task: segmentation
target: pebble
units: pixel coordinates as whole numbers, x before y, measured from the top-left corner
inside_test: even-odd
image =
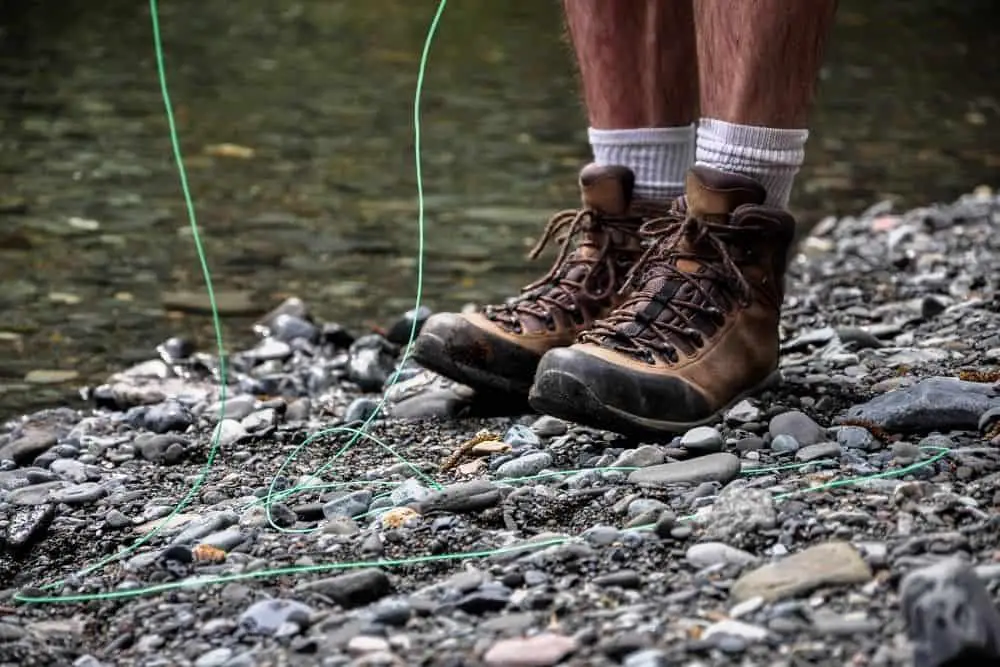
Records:
[[[801,444],[793,436],[784,434],[779,434],[772,438],[770,444],[770,450],[777,454],[788,454],[797,452],[801,448]]]
[[[578,643],[574,638],[550,632],[547,632],[532,636],[501,639],[492,644],[483,657],[485,665],[501,667],[549,667],[557,664],[578,649]]]
[[[700,426],[686,432],[681,438],[680,445],[695,454],[708,453],[721,451],[724,444],[724,440],[722,435],[716,428],[707,426]]]
[[[568,429],[566,422],[560,419],[546,415],[542,415],[531,426],[531,430],[540,437],[546,438],[564,435]]]
[[[644,445],[637,448],[625,450],[612,462],[610,467],[620,467],[624,468],[637,467],[645,467],[663,463],[666,457],[662,448],[652,445]]]
[[[840,444],[836,442],[824,442],[803,447],[796,452],[795,457],[798,461],[807,462],[823,459],[831,458],[836,459],[840,457],[842,453],[842,448]]]
[[[519,478],[535,476],[552,465],[553,460],[552,455],[547,452],[538,451],[525,454],[502,465],[496,470],[496,474],[500,477],[505,478]]]
[[[800,411],[788,411],[773,417],[769,422],[768,430],[772,438],[781,435],[791,436],[795,441],[804,446],[812,445],[822,441],[825,437],[825,430],[807,415]]]
[[[647,467],[631,472],[628,479],[631,483],[647,487],[659,487],[682,483],[695,483],[707,481],[729,482],[739,474],[740,468],[739,458],[729,453],[715,453],[685,461],[666,463]]]
[[[852,449],[868,451],[875,451],[881,449],[882,445],[880,441],[866,428],[855,426],[845,426],[837,428],[836,434],[837,442],[845,449]]]
[[[706,536],[723,541],[728,541],[744,533],[769,530],[777,525],[777,515],[772,494],[763,490],[730,486],[722,491],[714,502],[706,518]]]
[[[717,565],[745,565],[756,563],[759,559],[752,554],[721,542],[702,542],[689,547],[685,554],[685,558],[689,564],[696,568],[701,569]]]
[[[749,400],[744,399],[735,404],[725,415],[726,421],[731,423],[742,424],[759,421],[761,417],[761,410]]]
[[[256,602],[240,615],[239,624],[246,631],[253,634],[270,635],[276,634],[283,624],[290,622],[299,625],[306,625],[312,617],[313,611],[310,607],[298,601],[285,599],[273,599]]]

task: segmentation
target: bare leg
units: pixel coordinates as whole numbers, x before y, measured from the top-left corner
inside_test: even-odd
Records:
[[[699,132],[698,162],[755,177],[769,190],[770,204],[786,205],[792,183],[804,156],[808,112],[813,100],[825,45],[835,14],[838,0],[696,0],[695,9],[702,120]]]
[[[694,130],[698,93],[693,11],[690,0],[564,0],[567,24],[579,66],[590,128],[590,138],[597,164],[622,164],[636,172],[637,196],[659,199],[669,198],[683,191],[683,174],[693,161]]]

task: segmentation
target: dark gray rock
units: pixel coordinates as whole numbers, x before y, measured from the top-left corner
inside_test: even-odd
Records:
[[[931,377],[923,380],[912,386],[894,390],[876,397],[865,403],[851,407],[846,413],[846,418],[868,421],[888,430],[903,432],[916,432],[978,429],[980,416],[992,407],[1000,406],[1000,390],[993,384],[972,382],[946,377]]]
[[[900,587],[901,606],[913,648],[914,667],[942,667],[961,664],[994,664],[1000,661],[1000,615],[982,582],[968,564],[957,558],[950,558],[936,564],[910,572],[902,581]]]

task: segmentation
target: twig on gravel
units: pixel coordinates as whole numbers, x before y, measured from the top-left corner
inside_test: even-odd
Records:
[[[982,383],[991,383],[1000,382],[1000,370],[983,371],[977,370],[961,370],[958,375],[960,380]]]
[[[487,430],[481,430],[469,440],[462,444],[440,464],[439,469],[442,473],[448,471],[456,467],[469,451],[476,445],[483,442],[494,440],[500,440],[500,436]]]

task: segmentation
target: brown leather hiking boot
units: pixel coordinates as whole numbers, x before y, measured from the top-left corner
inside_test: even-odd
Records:
[[[678,200],[673,217],[648,224],[642,233],[654,240],[630,276],[635,288],[626,302],[580,337],[580,344],[547,353],[539,364],[529,400],[534,409],[580,423],[638,436],[671,434],[714,421],[722,411],[769,380],[777,368],[779,353],[778,328],[788,250],[796,230],[793,218],[785,211],[763,206],[765,191],[755,180],[698,166],[688,172],[685,196]]]
[[[642,253],[639,231],[642,222],[657,212],[663,216],[669,205],[632,202],[634,174],[625,167],[587,165],[579,176],[583,208],[556,213],[530,256],[534,259],[553,238],[560,242],[559,254],[550,271],[505,305],[490,306],[474,314],[441,313],[429,317],[414,345],[413,356],[422,366],[479,390],[526,395],[533,381],[535,369],[544,352],[574,343],[578,335],[624,300],[618,293],[629,272]]]

